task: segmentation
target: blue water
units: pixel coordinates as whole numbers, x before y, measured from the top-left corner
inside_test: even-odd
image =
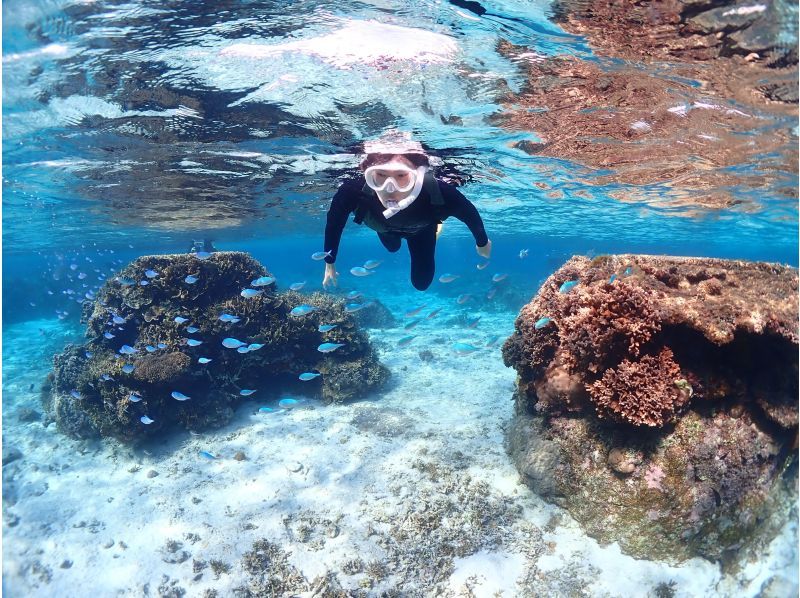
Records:
[[[437,276],[446,272],[462,275],[452,286],[435,283],[423,294],[410,287],[408,253],[387,254],[371,230],[348,223],[339,251],[340,291],[361,290],[399,311],[426,301],[448,303],[459,293],[486,294],[494,273],[506,273],[514,293],[502,306],[486,302],[471,315],[488,314],[497,333],[510,334],[518,309],[535,294],[542,281],[572,255],[634,253],[716,257],[798,264],[797,170],[784,169],[797,147],[797,117],[748,107],[753,127],[731,134],[758,138],[779,131],[786,144],[728,166],[707,165],[709,187],[687,189],[674,181],[640,184],[614,182],[615,164],[601,171],[564,158],[529,155],[513,146],[520,141],[538,142],[536,131],[513,131],[490,123],[502,111],[505,94],[521,92],[525,83],[522,61],[503,57],[495,45],[504,40],[542,56],[570,56],[611,69],[638,69],[676,82],[675,102],[708,101],[696,81],[673,73],[669,65],[637,64],[597,58],[585,38],[569,34],[550,21],[547,0],[493,2],[484,15],[446,2],[307,2],[212,3],[23,1],[3,2],[3,335],[4,407],[36,406],[36,396],[22,391],[48,374],[51,355],[81,337],[81,298],[139,255],[185,252],[194,239],[212,238],[218,250],[248,251],[285,284],[307,280],[306,292],[321,289],[322,265],[308,257],[321,249],[327,209],[338,184],[358,171],[360,143],[393,128],[409,131],[440,159],[437,174],[458,184],[482,215],[493,249],[491,267],[478,272],[474,243],[463,223],[448,219],[437,247]],[[347,272],[368,259],[384,260],[376,276],[361,281]],[[729,208],[707,208],[693,202],[716,192],[730,196]],[[510,400],[511,373],[496,382]],[[245,55],[254,48],[273,50],[266,59]],[[729,108],[744,108],[732,100],[715,98]],[[424,57],[403,54],[415,48],[426,49]],[[677,159],[698,160],[688,152]]]

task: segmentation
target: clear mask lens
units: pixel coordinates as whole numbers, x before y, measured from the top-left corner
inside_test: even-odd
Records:
[[[411,190],[415,186],[417,175],[416,171],[402,164],[393,163],[371,166],[365,170],[365,177],[367,185],[375,191],[381,191],[389,193],[396,192],[406,192]]]

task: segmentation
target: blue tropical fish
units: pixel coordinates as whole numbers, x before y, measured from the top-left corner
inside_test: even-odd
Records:
[[[299,316],[306,315],[317,309],[316,307],[309,305],[304,304],[299,306],[295,307],[290,311],[290,315],[295,316]]]
[[[317,350],[320,352],[327,353],[334,351],[339,348],[344,346],[344,343],[323,343],[319,345]]]
[[[199,455],[204,458],[211,460],[213,460],[217,458],[217,456],[212,453],[208,451],[202,450],[203,451],[199,451]]]
[[[321,332],[327,332],[332,330],[338,326],[336,325],[322,324],[321,323],[317,329]]]
[[[254,389],[244,389],[240,390],[239,394],[243,396],[249,396],[256,392],[256,390]]]
[[[154,278],[158,276],[158,272],[155,271],[151,269],[149,269],[145,271],[145,276],[148,278]]]
[[[571,280],[563,282],[559,289],[559,293],[566,294],[580,282],[577,280]]]
[[[263,293],[263,290],[259,290],[248,288],[241,290],[240,296],[247,298],[252,298],[257,296]]]
[[[175,322],[179,324],[182,324],[188,321],[188,318],[185,318],[180,316],[176,316],[174,319]]]
[[[187,275],[184,279],[184,282],[188,284],[192,284],[196,283],[199,279],[196,277],[191,275]]]
[[[262,276],[250,282],[251,286],[257,287],[268,286],[272,284],[276,281],[275,277],[269,276]]]
[[[551,318],[547,317],[543,317],[538,320],[534,323],[534,328],[538,330],[546,326],[552,321]]]
[[[320,373],[312,372],[303,372],[305,373],[301,373],[298,377],[301,381],[309,381],[322,375]]]
[[[203,341],[195,339],[189,338],[186,341],[187,345],[192,346],[192,347],[202,345]]]
[[[228,337],[223,340],[222,343],[226,348],[231,348],[236,349],[244,346],[247,344],[234,338]]]
[[[456,342],[452,346],[455,352],[461,355],[465,355],[473,353],[480,349],[468,343]]]
[[[178,391],[172,391],[171,396],[175,399],[179,401],[185,401],[190,399],[191,397],[187,396],[182,393]]]
[[[212,359],[204,357],[201,357],[197,359],[200,364],[206,364],[212,361]]]
[[[135,368],[133,364],[126,364],[121,367],[123,372],[129,374],[133,372]]]
[[[151,419],[146,415],[142,415],[144,416],[141,416],[140,420],[143,424],[148,425],[152,424],[155,420]]]

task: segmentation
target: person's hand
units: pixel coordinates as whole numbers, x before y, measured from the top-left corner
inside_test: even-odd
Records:
[[[335,265],[330,263],[326,263],[323,281],[322,284],[323,288],[327,290],[329,285],[338,286],[338,273],[335,268]]]
[[[482,247],[476,246],[476,250],[478,254],[484,258],[488,259],[490,258],[491,250],[492,245],[491,240],[488,240],[486,245]]]

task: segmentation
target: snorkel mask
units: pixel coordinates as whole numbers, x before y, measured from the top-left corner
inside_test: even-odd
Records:
[[[378,197],[385,208],[383,214],[386,219],[390,218],[400,211],[408,207],[418,196],[421,191],[427,167],[423,166],[414,169],[398,161],[393,161],[388,163],[380,164],[367,168],[364,173],[367,185],[377,193]],[[403,193],[410,192],[403,198],[398,200],[390,198],[389,195],[398,192]]]

